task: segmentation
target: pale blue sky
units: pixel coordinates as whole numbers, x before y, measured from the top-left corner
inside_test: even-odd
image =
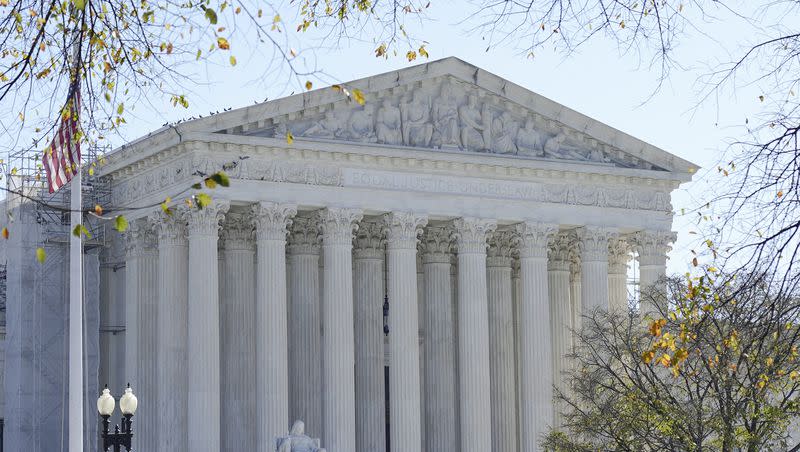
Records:
[[[657,85],[659,72],[648,68],[645,60],[641,65],[635,56],[622,56],[614,44],[601,38],[568,57],[548,49],[539,50],[533,59],[526,58],[524,52],[508,44],[485,51],[488,42],[479,34],[464,33],[469,25],[457,23],[469,8],[468,3],[435,1],[428,15],[432,20],[422,27],[410,26],[411,33],[426,39],[431,60],[449,56],[455,56],[668,151],[702,166],[693,183],[685,185],[672,196],[676,211],[696,207],[709,197],[709,190],[719,179],[705,176],[710,169],[713,174],[729,141],[743,133],[744,119],[757,114],[764,105],[757,97],[762,93],[758,85],[743,87],[698,105],[702,87],[697,80],[719,61],[728,61],[748,43],[764,36],[759,26],[770,22],[762,17],[762,23],[749,23],[723,11],[716,12],[726,20],[713,24],[699,17],[693,19],[703,30],[689,27],[674,55],[683,68],[674,70],[660,90],[650,97]],[[209,79],[209,84],[188,87],[193,91],[189,110],[172,108],[165,99],[150,105],[138,104],[125,131],[125,138],[134,138],[159,127],[165,122],[231,107],[240,107],[302,90],[297,83],[287,85],[285,74],[272,72],[262,77],[268,56],[250,55],[242,42],[233,41],[231,52],[238,58],[238,65],[231,69],[226,60],[195,75],[198,80]],[[375,58],[372,53],[376,44],[353,39],[327,43],[328,48],[314,53],[317,66],[329,75],[328,80],[342,82],[413,65],[401,57]],[[669,267],[672,272],[685,272],[690,260],[688,249],[693,245],[687,232],[693,228],[691,218],[676,216],[674,228],[681,234]],[[293,41],[299,50],[319,44]],[[290,24],[295,22],[284,14],[284,20]],[[691,18],[697,12],[686,9]],[[112,140],[117,144],[124,139],[119,137]]]

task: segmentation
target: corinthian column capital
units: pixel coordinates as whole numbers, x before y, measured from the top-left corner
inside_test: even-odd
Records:
[[[384,225],[380,223],[371,221],[364,221],[359,226],[354,241],[354,252],[356,258],[373,258],[378,259],[383,257],[384,253]]]
[[[318,212],[319,226],[322,233],[324,245],[351,245],[354,233],[358,228],[357,222],[361,220],[363,216],[362,211],[358,209],[340,208],[327,208]]]
[[[261,202],[251,207],[252,219],[252,223],[255,227],[256,235],[257,240],[285,240],[289,226],[292,222],[292,218],[297,212],[297,206],[289,204],[281,204],[270,202]]]
[[[608,251],[609,273],[616,274],[625,274],[627,271],[627,263],[631,258],[630,254],[633,249],[631,245],[625,238],[615,237],[609,240],[608,247]]]
[[[492,267],[511,267],[512,257],[515,250],[515,244],[517,240],[516,234],[512,231],[505,230],[495,232],[488,240],[489,247],[487,253],[487,266]]]
[[[577,242],[577,238],[572,231],[560,232],[554,235],[548,244],[547,255],[548,253],[548,269],[553,270],[560,270],[569,271],[571,262],[570,257],[570,252]]]
[[[124,234],[125,244],[125,254],[126,258],[137,257],[157,252],[157,237],[155,225],[147,219],[140,219],[131,222],[129,228]]]
[[[186,216],[188,221],[188,231],[190,235],[199,235],[216,236],[221,228],[221,224],[229,207],[229,203],[225,201],[215,201],[202,208],[191,209],[187,210]]]
[[[677,233],[670,231],[641,231],[633,234],[632,239],[633,244],[639,255],[640,265],[656,264],[663,264],[666,254],[672,249],[671,245],[677,238]]]
[[[450,263],[452,247],[452,236],[453,232],[449,227],[435,226],[425,228],[425,229],[419,244],[419,248],[423,263],[431,263],[435,262],[444,263]]]
[[[295,217],[292,222],[288,243],[288,250],[290,254],[299,255],[305,254],[318,255],[320,252],[320,239],[318,222],[316,218],[302,217]]]
[[[547,258],[547,246],[550,239],[558,230],[557,225],[545,223],[531,222],[524,222],[516,225],[516,230],[519,235],[519,247],[520,257],[525,258],[535,257],[542,258]]]
[[[588,226],[578,229],[577,233],[580,240],[581,252],[581,258],[583,262],[605,261],[608,257],[608,248],[610,240],[617,237],[616,229]]]
[[[496,220],[478,218],[464,217],[456,219],[453,223],[455,229],[453,236],[457,246],[459,254],[482,254],[486,252],[487,245],[487,240],[496,229],[497,225]]]
[[[252,222],[247,214],[236,212],[226,214],[226,220],[221,231],[222,246],[226,249],[231,250],[235,249],[242,250],[249,250],[254,248],[254,230]]]
[[[170,214],[159,212],[151,214],[148,218],[148,222],[154,230],[160,244],[184,244],[187,237],[186,209],[182,207],[178,207],[170,210]]]
[[[422,215],[409,212],[393,212],[384,215],[384,220],[387,243],[387,248],[392,249],[416,249],[417,238],[422,232],[422,227],[428,223],[427,215]]]

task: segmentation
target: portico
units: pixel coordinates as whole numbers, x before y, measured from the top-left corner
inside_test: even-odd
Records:
[[[638,255],[642,282],[653,285],[666,271],[666,253],[672,240],[670,192],[692,177],[694,165],[457,59],[452,58],[348,83],[347,88],[363,90],[367,102],[362,106],[332,89],[322,89],[166,128],[112,153],[102,170],[111,181],[116,205],[147,205],[174,198],[173,215],[144,211],[133,215],[126,265],[140,273],[124,286],[131,300],[155,286],[159,288],[159,304],[127,320],[128,337],[140,337],[125,348],[141,363],[158,363],[157,373],[136,375],[137,396],[159,407],[159,427],[193,434],[192,450],[229,450],[237,442],[248,450],[270,451],[296,418],[306,421],[306,431],[331,452],[384,451],[389,440],[392,451],[537,451],[541,436],[560,419],[552,397],[581,312],[590,309],[621,309],[627,302],[625,279],[627,261]],[[230,176],[232,186],[212,191],[213,204],[201,210],[185,207],[181,197],[195,176],[223,170]],[[186,443],[161,443],[155,430],[139,432],[138,444],[172,452]],[[389,300],[388,334],[383,334],[383,298]],[[156,348],[140,338],[155,337]]]

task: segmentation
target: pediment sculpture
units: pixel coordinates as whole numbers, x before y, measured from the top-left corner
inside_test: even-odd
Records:
[[[283,138],[290,131],[295,137],[319,140],[333,140],[458,151],[489,153],[534,158],[557,159],[612,164],[620,167],[654,169],[649,163],[613,148],[576,131],[567,129],[532,112],[515,105],[507,99],[487,92],[467,83],[444,78],[421,85],[375,93],[375,97],[363,106],[342,102],[321,107],[289,117],[273,118],[272,127],[254,133]]]
[[[305,425],[303,421],[298,420],[292,425],[291,429],[287,435],[276,439],[276,452],[325,452],[325,449],[320,446],[320,440],[312,438],[305,434]]]

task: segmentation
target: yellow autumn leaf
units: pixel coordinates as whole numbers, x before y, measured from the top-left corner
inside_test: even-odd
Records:
[[[9,232],[7,228],[5,227],[3,227],[2,230],[2,236],[4,239],[8,239],[9,237]]]
[[[46,258],[46,253],[44,249],[40,247],[36,249],[36,258],[39,263],[42,264],[45,262]]]
[[[311,90],[313,86],[312,82],[310,81],[306,81],[305,86],[306,90]]]
[[[293,144],[294,138],[292,133],[291,132],[287,132],[286,136],[286,140],[289,145]]]
[[[365,99],[364,94],[361,90],[357,89],[353,89],[352,92],[354,100],[360,105],[364,105],[365,103]]]
[[[777,197],[780,198],[782,197],[784,193],[782,192],[784,191],[780,190],[777,193]]]
[[[219,48],[223,50],[227,50],[230,49],[230,45],[227,39],[223,37],[217,37],[217,44]]]
[[[418,52],[420,56],[427,58],[430,56],[424,46],[423,46],[419,48]]]
[[[237,63],[236,57],[232,55],[231,55],[229,59],[231,66],[235,66]]]

